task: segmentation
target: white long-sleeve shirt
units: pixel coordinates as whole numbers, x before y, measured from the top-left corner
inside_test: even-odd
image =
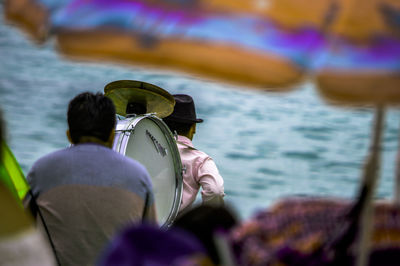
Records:
[[[218,170],[216,165],[210,156],[205,153],[194,148],[192,142],[186,137],[178,135],[177,143],[184,171],[183,176],[183,193],[180,211],[190,206],[195,200],[201,186],[202,189],[201,195],[203,203],[222,204],[224,195],[224,182]]]

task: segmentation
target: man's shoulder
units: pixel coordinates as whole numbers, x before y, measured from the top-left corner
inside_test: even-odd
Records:
[[[92,178],[86,178],[91,175],[97,176],[96,182],[100,184],[108,184],[115,181],[110,180],[110,176],[114,176],[118,177],[118,182],[133,185],[138,181],[149,186],[151,179],[146,167],[139,162],[104,146],[94,146],[78,145],[55,151],[44,156],[37,160],[28,173],[28,177],[46,181],[49,177],[53,180],[57,180],[62,183],[68,182],[77,183],[82,183],[87,184],[92,182]],[[53,177],[57,174],[57,178]]]
[[[190,151],[191,153],[195,154],[199,157],[203,158],[207,159],[205,158],[210,158],[210,155],[209,155],[203,151],[198,149],[194,149]]]
[[[135,160],[117,152],[107,147],[99,145],[90,145],[80,145],[72,146],[54,151],[48,154],[43,156],[36,161],[34,165],[35,167],[57,165],[66,163],[70,163],[73,161],[101,161],[103,162],[108,161],[111,163],[123,165],[126,167],[133,168],[140,171],[146,171],[146,168],[142,164]]]
[[[65,149],[60,149],[49,153],[44,155],[38,159],[35,163],[35,165],[39,165],[42,164],[59,160],[65,157],[68,152],[68,148],[63,148]]]
[[[200,150],[194,148],[186,147],[179,147],[179,150],[182,162],[189,161],[196,164],[201,165],[208,161],[212,160],[211,156],[204,152]]]

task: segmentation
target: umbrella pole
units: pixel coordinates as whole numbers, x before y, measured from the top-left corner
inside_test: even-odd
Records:
[[[356,266],[363,266],[368,265],[368,261],[369,259],[373,225],[374,224],[373,207],[373,198],[378,178],[378,174],[380,166],[381,141],[384,119],[384,105],[378,105],[376,110],[373,133],[373,141],[370,149],[370,153],[365,166],[363,174],[363,183],[360,191],[366,190],[365,202],[362,204],[359,222],[359,238],[358,251],[356,257]]]
[[[395,182],[394,197],[394,203],[396,206],[400,206],[400,129],[399,127],[398,145],[397,157],[396,162]]]

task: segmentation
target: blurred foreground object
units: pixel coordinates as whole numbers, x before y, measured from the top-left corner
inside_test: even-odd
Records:
[[[5,0],[5,11],[7,20],[22,26],[38,42],[42,42],[52,35],[56,37],[59,51],[66,55],[83,59],[97,59],[118,61],[141,66],[146,65],[179,70],[209,78],[272,90],[286,90],[307,78],[314,79],[324,95],[345,100],[393,102],[400,100],[399,84],[400,60],[400,3],[396,0],[313,0],[227,1],[223,0],[173,1],[116,0],[112,1],[92,0]]]
[[[3,153],[3,164],[0,164],[0,179],[14,195],[14,196],[22,201],[30,189],[28,184],[20,167],[13,154],[6,143],[3,140],[0,144],[0,149]]]
[[[25,211],[15,197],[1,181],[0,183],[0,210],[3,216],[0,220],[0,265],[8,265],[23,266],[40,265],[47,266],[56,265],[50,246],[48,245],[40,231],[35,228],[33,220]]]
[[[360,241],[357,226],[354,222],[354,208],[352,202],[344,200],[323,198],[291,198],[279,202],[267,210],[261,211],[253,218],[237,227],[231,233],[231,237],[240,266],[241,265],[355,265],[358,241]],[[400,260],[400,209],[391,203],[374,203],[374,220],[371,251],[369,257],[369,265],[385,266],[390,265],[397,265]]]
[[[4,126],[1,111],[0,112],[0,203],[0,211],[2,214],[0,221],[0,265],[9,265],[22,266],[39,265],[48,266],[55,265],[55,261],[50,248],[39,231],[34,226],[34,222],[31,216],[24,211],[20,199],[18,195],[26,194],[26,190],[21,190],[19,185],[15,188],[12,178],[24,178],[21,171],[14,171],[10,165],[14,167],[19,167],[12,154],[5,144],[4,135]],[[10,158],[14,159],[10,164]]]
[[[150,265],[165,265],[188,266],[192,265],[203,266],[211,266],[213,265],[207,256],[205,251],[200,242],[196,240],[193,236],[179,229],[175,229],[166,231],[157,227],[150,225],[143,224],[141,225],[131,226],[122,231],[111,243],[107,248],[99,264],[102,266],[125,265],[137,266]]]

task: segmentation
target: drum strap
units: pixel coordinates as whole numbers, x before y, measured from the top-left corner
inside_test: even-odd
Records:
[[[197,150],[197,149],[182,142],[176,140],[177,143],[184,146],[186,148],[192,150]],[[186,174],[187,169],[186,165],[182,165],[182,174]]]
[[[145,220],[146,219],[148,215],[149,201],[149,194],[147,191],[145,198],[144,208],[143,211],[142,216],[142,220]]]
[[[38,205],[36,199],[33,194],[32,190],[29,190],[29,195],[30,199],[29,208],[34,218],[35,216],[36,218],[36,214],[38,214],[42,222],[44,228],[49,240],[49,242],[53,251],[55,259],[56,259],[57,265],[61,265],[55,248],[54,242],[53,242],[49,231],[39,206]]]

